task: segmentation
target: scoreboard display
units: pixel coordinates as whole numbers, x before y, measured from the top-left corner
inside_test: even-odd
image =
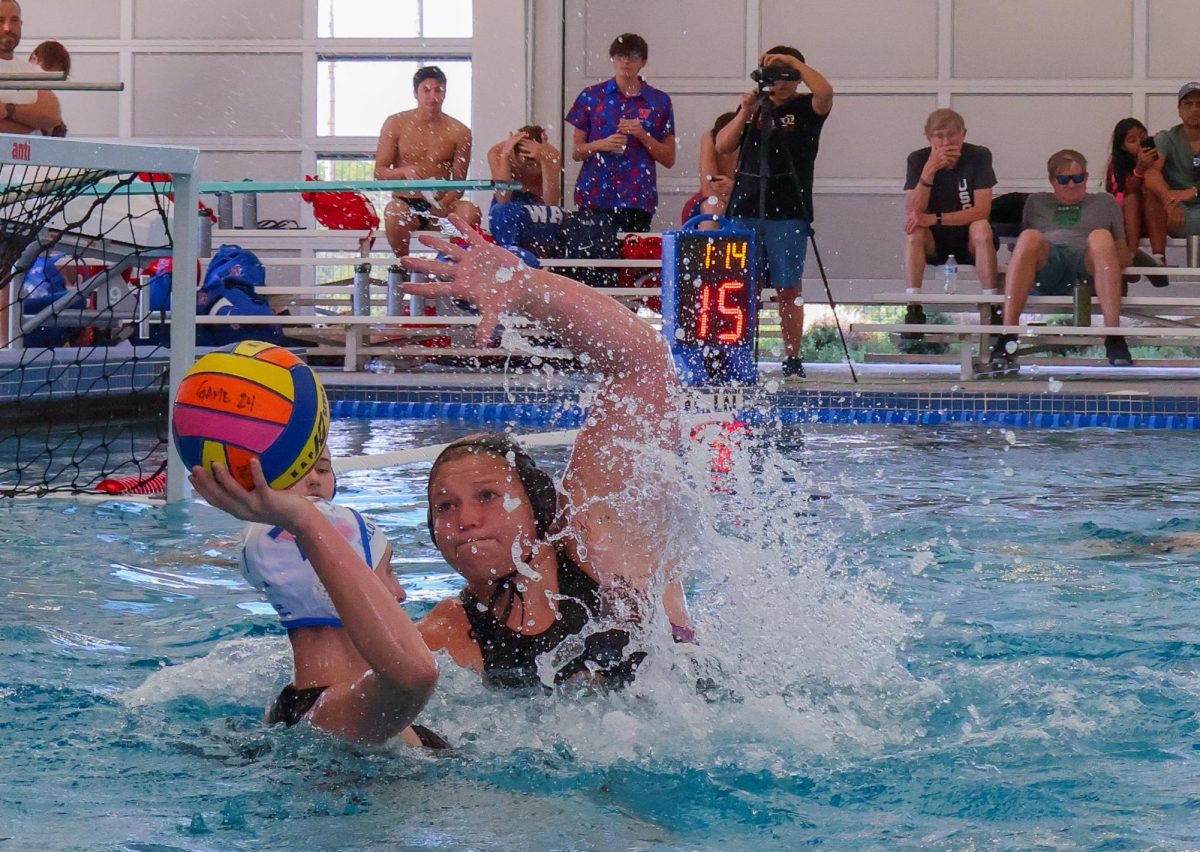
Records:
[[[662,282],[663,328],[682,382],[687,385],[754,384],[758,380],[754,352],[757,333],[759,299],[757,286],[758,252],[755,232],[732,227],[726,219],[705,216],[691,218],[680,231],[664,233]],[[696,223],[715,220],[719,224],[717,230],[697,230]]]

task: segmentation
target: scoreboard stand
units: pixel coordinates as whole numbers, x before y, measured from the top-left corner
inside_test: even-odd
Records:
[[[680,230],[663,233],[662,296],[662,330],[667,340],[681,381],[686,386],[755,385],[758,377],[755,356],[758,325],[759,294],[757,285],[758,243],[755,231],[736,227],[721,216],[703,215],[690,218]],[[705,221],[718,223],[716,230],[699,230],[697,226]]]

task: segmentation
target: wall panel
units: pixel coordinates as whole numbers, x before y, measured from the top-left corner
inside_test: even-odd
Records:
[[[795,46],[823,75],[845,79],[878,78],[917,78],[933,76],[937,73],[938,0],[889,0],[885,4],[872,0],[841,0],[834,11],[827,0],[762,0],[758,43],[763,50],[780,43]]]
[[[829,179],[875,179],[894,187],[902,186],[906,158],[909,152],[926,144],[922,132],[925,119],[929,112],[936,107],[936,98],[933,94],[890,95],[843,94],[835,96],[834,106],[822,134],[816,169],[816,176]]]
[[[1093,187],[1103,178],[1112,128],[1119,119],[1130,114],[1131,107],[1129,95],[1064,95],[963,95],[954,97],[954,107],[963,114],[969,126],[970,140],[991,148],[997,177],[1002,181],[1026,181],[1043,184],[1046,179],[1046,161],[1051,154],[1062,148],[1074,148],[1087,156]]]
[[[1179,83],[1200,78],[1200,66],[1196,63],[1197,47],[1200,43],[1200,18],[1197,14],[1198,8],[1194,0],[1147,0],[1147,6],[1150,13],[1147,30],[1148,34],[1148,76],[1178,79]]]
[[[120,36],[121,0],[55,0],[51,2],[26,1],[22,7],[23,33],[22,44],[16,55],[25,56],[41,39],[52,38],[67,43],[76,39],[114,39]],[[34,34],[47,34],[38,37]]]
[[[57,93],[70,137],[116,137],[119,133],[118,111],[120,94],[113,92],[79,92],[65,91]],[[72,55],[72,78],[81,80],[104,82],[116,82],[119,78],[119,58],[117,54],[100,54],[77,52]]]
[[[134,135],[165,137],[226,137],[301,136],[300,59],[299,54],[267,54],[239,56],[232,62],[227,54],[139,54],[134,56]]]
[[[133,25],[135,38],[188,39],[298,39],[303,37],[303,12],[305,0],[204,0],[198,3],[182,0],[134,0]]]
[[[608,51],[613,39],[624,32],[635,32],[647,40],[650,55],[646,74],[655,77],[697,77],[744,76],[746,66],[743,47],[747,13],[744,4],[710,0],[690,0],[685,5],[673,0],[606,0],[587,4],[582,11],[585,36],[585,55],[576,61],[576,70],[586,76],[609,77],[613,73]],[[572,64],[573,54],[567,53],[567,62]]]
[[[988,0],[956,0],[953,4],[953,73],[955,78],[1128,78],[1132,73],[1132,0],[1004,0],[1003,4]]]

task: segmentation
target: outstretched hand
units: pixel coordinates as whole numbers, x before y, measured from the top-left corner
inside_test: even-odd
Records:
[[[271,488],[267,482],[258,459],[251,459],[250,465],[254,486],[253,490],[246,490],[222,464],[213,464],[211,474],[200,466],[193,467],[189,480],[196,491],[212,506],[242,520],[283,527],[295,533],[294,528],[310,501],[300,494]]]
[[[450,220],[465,237],[467,248],[444,239],[426,235],[419,237],[423,244],[439,252],[446,260],[427,259],[408,256],[401,260],[404,268],[428,275],[439,280],[427,283],[408,283],[403,286],[407,294],[431,298],[450,297],[467,299],[482,313],[475,337],[476,346],[489,346],[502,314],[511,312],[517,307],[531,272],[515,255],[496,245],[489,243],[460,217],[451,214]]]

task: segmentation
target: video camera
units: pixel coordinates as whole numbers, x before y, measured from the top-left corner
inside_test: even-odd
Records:
[[[798,81],[802,78],[798,70],[786,65],[773,65],[763,66],[759,65],[750,75],[751,79],[756,82],[760,93],[766,93],[773,84],[780,81],[789,82]]]

